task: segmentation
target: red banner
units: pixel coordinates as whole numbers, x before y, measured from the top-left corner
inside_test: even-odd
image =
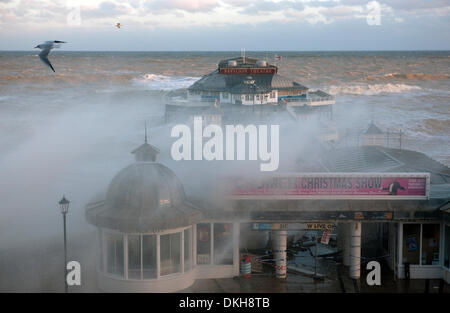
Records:
[[[232,196],[263,196],[289,196],[368,196],[376,198],[377,196],[402,197],[427,197],[427,192],[428,174],[404,177],[404,175],[394,176],[370,176],[366,174],[347,176],[331,175],[327,175],[313,176],[286,176],[274,177],[262,179],[255,181],[247,182],[241,179],[233,180]]]
[[[221,74],[276,74],[276,68],[221,68],[220,71]]]

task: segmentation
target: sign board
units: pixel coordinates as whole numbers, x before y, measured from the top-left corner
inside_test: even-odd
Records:
[[[276,74],[277,71],[276,68],[220,68],[220,74]]]
[[[374,200],[378,199],[417,200],[421,200],[428,199],[429,195],[430,173],[353,173],[349,174],[345,173],[318,173],[316,174],[292,174],[278,175],[267,177],[254,178],[248,180],[236,178],[230,179],[231,197],[234,199],[254,199],[258,200],[265,199],[363,199]]]
[[[335,227],[335,223],[252,223],[252,230],[292,230],[290,231],[299,230],[327,230],[332,231]]]
[[[330,239],[331,231],[327,230],[325,230],[322,235],[321,242],[323,244],[328,245]]]
[[[287,224],[283,223],[252,223],[252,230],[286,230],[287,228]]]
[[[307,229],[310,230],[333,230],[335,226],[335,224],[333,223],[308,223],[307,225]]]
[[[314,221],[326,221],[363,220],[382,221],[395,219],[392,211],[352,211],[348,210],[326,211],[315,210],[313,211],[256,211],[250,212],[250,218],[255,221],[270,223],[289,223],[288,225],[297,221],[301,222],[312,221],[310,222],[306,222],[312,225]],[[414,212],[414,218],[432,218],[434,217],[433,213],[424,214],[423,212]],[[396,218],[411,218],[410,212],[403,213],[401,212],[396,212]],[[327,224],[326,222],[319,224]]]

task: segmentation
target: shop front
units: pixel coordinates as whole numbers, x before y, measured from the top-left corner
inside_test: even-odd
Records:
[[[448,257],[450,241],[450,229],[449,225],[439,220],[434,221],[418,222],[400,222],[398,229],[398,259],[397,268],[398,277],[404,279],[441,279],[447,277],[448,282],[449,257]]]

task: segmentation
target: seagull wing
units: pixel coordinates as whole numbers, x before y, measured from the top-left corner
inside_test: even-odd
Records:
[[[39,55],[39,57],[43,63],[44,63],[48,66],[55,72],[54,68],[53,67],[48,58],[48,56],[50,52],[51,48],[49,47],[50,48],[43,49]]]

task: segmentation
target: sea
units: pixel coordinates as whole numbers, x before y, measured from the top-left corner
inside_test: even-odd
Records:
[[[55,69],[55,74],[38,59],[38,51],[0,51],[0,230],[3,244],[15,242],[7,239],[29,238],[38,233],[52,235],[60,231],[60,215],[57,203],[64,193],[71,202],[70,211],[73,224],[77,230],[84,229],[84,205],[97,192],[106,186],[115,173],[132,161],[131,151],[143,142],[144,122],[148,122],[150,142],[158,147],[167,143],[167,139],[157,135],[162,126],[152,123],[164,114],[164,94],[169,91],[188,87],[202,76],[216,69],[220,60],[241,56],[239,52],[74,52],[61,50],[52,51],[49,57]],[[246,56],[266,60],[279,66],[279,73],[312,89],[321,89],[337,97],[333,117],[341,133],[362,132],[372,121],[383,130],[402,134],[402,148],[420,151],[446,165],[450,166],[450,51],[415,51],[375,52],[349,51],[345,52],[247,51]],[[282,60],[275,60],[275,55],[281,56]]]

